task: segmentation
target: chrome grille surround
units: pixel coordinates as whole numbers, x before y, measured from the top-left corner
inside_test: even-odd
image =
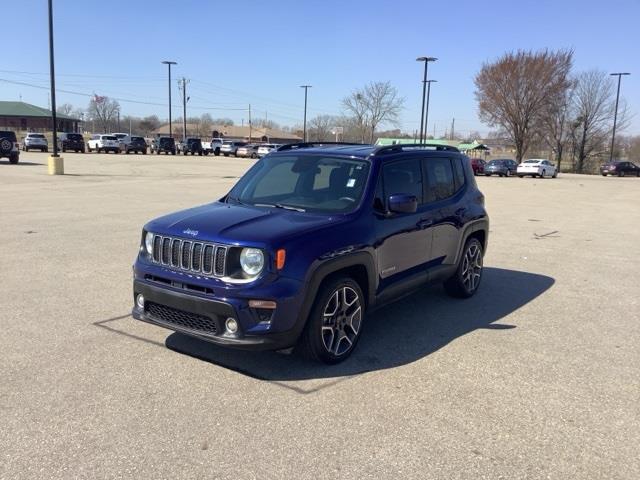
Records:
[[[228,246],[219,244],[159,235],[154,235],[152,260],[154,264],[165,266],[173,269],[220,278],[226,276],[226,262],[228,250]]]

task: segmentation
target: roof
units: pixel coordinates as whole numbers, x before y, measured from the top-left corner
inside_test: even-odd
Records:
[[[52,114],[51,110],[43,108],[23,102],[17,101],[0,101],[0,116],[9,117],[29,117],[50,118]],[[63,114],[57,113],[56,115],[58,119],[80,121],[79,119]]]
[[[431,153],[444,150],[448,151],[457,152],[459,151],[449,145],[430,143],[424,145],[410,144],[405,147],[398,145],[375,145],[359,144],[321,143],[309,142],[311,143],[289,144],[278,150],[279,153],[287,154],[291,152],[301,152],[315,154],[346,156],[357,158],[368,158],[371,154],[378,155],[391,154],[403,152],[412,152],[419,151],[425,153]]]

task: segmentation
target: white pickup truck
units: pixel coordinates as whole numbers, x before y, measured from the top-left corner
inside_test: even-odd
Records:
[[[223,142],[223,140],[219,138],[214,138],[209,142],[202,141],[203,150],[209,153],[212,153],[217,156],[220,154],[220,148]]]

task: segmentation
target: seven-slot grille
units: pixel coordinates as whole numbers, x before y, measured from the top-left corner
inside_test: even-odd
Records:
[[[225,274],[226,259],[228,247],[221,245],[188,240],[183,240],[178,238],[155,235],[153,243],[153,262],[177,269],[219,277],[223,277]]]

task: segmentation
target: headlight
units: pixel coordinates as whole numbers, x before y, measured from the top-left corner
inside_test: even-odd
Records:
[[[145,236],[145,245],[146,251],[149,255],[153,255],[154,234],[150,232],[147,232]]]
[[[255,276],[259,274],[262,270],[264,266],[264,257],[263,253],[260,249],[252,248],[245,248],[241,251],[240,258],[240,264],[242,269],[244,273],[250,276]]]

